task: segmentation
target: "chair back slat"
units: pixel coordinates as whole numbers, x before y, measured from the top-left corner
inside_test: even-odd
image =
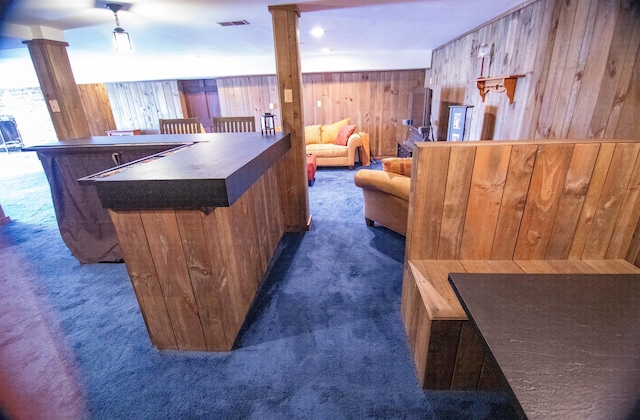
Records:
[[[237,132],[255,132],[255,117],[251,116],[244,117],[213,117],[213,126],[212,130],[214,133]]]
[[[200,121],[198,117],[192,117],[194,118],[174,119],[159,119],[160,134],[190,134],[199,133],[203,132],[202,127]]]

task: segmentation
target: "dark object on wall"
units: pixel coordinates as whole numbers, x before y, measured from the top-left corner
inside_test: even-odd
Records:
[[[20,150],[24,145],[21,137],[15,120],[13,117],[5,116],[0,116],[0,149],[5,149],[7,152],[11,150]]]
[[[473,108],[473,106],[459,105],[454,106],[449,106],[450,109],[449,118],[447,141],[459,141],[468,140],[468,131],[471,119],[471,115],[468,111],[469,108]]]

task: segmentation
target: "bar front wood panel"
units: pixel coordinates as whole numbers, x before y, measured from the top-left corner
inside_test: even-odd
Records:
[[[116,227],[126,264],[152,343],[160,349],[215,351],[227,351],[231,350],[263,276],[284,232],[284,226],[277,196],[278,185],[275,167],[272,167],[230,207],[217,207],[208,214],[195,210],[131,211],[108,211]],[[281,159],[275,166],[283,164]]]

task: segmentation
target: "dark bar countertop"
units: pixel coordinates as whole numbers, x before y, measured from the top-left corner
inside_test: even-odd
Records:
[[[79,179],[79,184],[85,186],[94,185],[104,208],[116,210],[193,209],[231,206],[247,189],[288,151],[291,145],[289,134],[262,135],[258,133],[217,133],[213,134],[199,134],[144,136],[131,136],[130,141],[134,143],[141,137],[154,137],[158,140],[172,140],[181,146],[123,165]],[[79,142],[78,147],[102,147],[101,141]],[[70,142],[64,142],[67,148]]]
[[[91,150],[102,151],[105,149],[122,148],[148,146],[182,145],[186,143],[190,143],[207,141],[211,139],[210,134],[190,134],[186,140],[185,135],[177,134],[163,135],[157,134],[155,135],[121,136],[98,136],[87,138],[54,142],[22,148],[23,151],[31,151],[47,153],[81,151],[85,152]]]

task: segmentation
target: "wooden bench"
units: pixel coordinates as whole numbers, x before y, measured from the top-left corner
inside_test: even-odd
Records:
[[[495,273],[640,273],[637,260],[640,243],[638,224],[640,213],[640,142],[627,140],[558,140],[552,141],[418,143],[414,150],[412,180],[402,296],[402,314],[421,385],[429,389],[490,389],[498,386],[493,369],[448,280],[450,272]]]

